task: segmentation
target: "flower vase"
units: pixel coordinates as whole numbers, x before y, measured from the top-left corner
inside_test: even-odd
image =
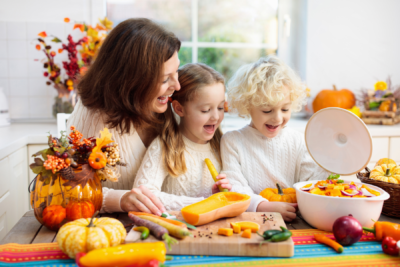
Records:
[[[69,91],[64,85],[60,84],[58,84],[54,85],[54,87],[58,92],[58,96],[54,97],[55,101],[52,107],[52,114],[54,118],[57,118],[57,113],[64,113],[71,114],[73,110],[76,103],[77,103],[78,97],[76,90]]]

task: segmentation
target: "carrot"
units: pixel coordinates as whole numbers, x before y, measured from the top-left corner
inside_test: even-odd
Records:
[[[130,213],[137,216],[144,215],[144,216],[148,216],[160,219],[167,222],[183,228],[187,229],[187,225],[181,222],[165,218],[152,214],[143,212],[137,212],[132,211],[128,212]]]
[[[333,248],[336,252],[341,253],[343,252],[343,248],[340,244],[324,235],[320,234],[314,234],[314,236],[315,240],[321,243],[329,246]]]
[[[186,229],[188,228],[185,229],[159,219],[160,218],[156,218],[149,216],[143,215],[139,215],[140,218],[150,221],[159,225],[167,229],[170,235],[171,235],[178,238],[186,238],[184,237],[189,236],[193,235]]]
[[[140,226],[144,226],[148,228],[155,238],[166,241],[167,244],[169,248],[173,244],[177,243],[179,242],[175,239],[169,236],[168,231],[167,229],[151,221],[140,218],[137,216],[132,214],[128,214],[129,218],[132,220],[135,225]]]

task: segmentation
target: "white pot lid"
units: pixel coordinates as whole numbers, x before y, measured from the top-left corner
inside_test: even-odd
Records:
[[[311,156],[317,164],[327,171],[333,173],[343,175],[351,175],[357,173],[365,168],[369,162],[372,154],[372,139],[367,127],[362,120],[350,111],[340,108],[325,108],[315,113],[308,121],[305,132],[305,140],[307,148]]]

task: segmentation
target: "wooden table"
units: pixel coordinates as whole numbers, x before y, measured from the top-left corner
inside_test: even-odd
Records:
[[[0,244],[12,243],[27,244],[42,243],[46,243],[55,242],[56,232],[49,230],[38,222],[35,217],[33,211],[28,211],[1,241]],[[289,223],[286,223],[289,230],[300,229],[313,229],[313,227],[303,220],[300,215],[295,219],[295,220]],[[119,220],[125,225],[131,224],[131,220],[128,218],[127,213],[114,213],[112,214],[103,214],[100,216],[111,217],[115,218]],[[388,221],[400,224],[400,219],[381,215],[378,221]]]

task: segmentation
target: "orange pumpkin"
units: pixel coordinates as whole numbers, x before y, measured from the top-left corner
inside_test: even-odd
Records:
[[[316,112],[322,109],[329,107],[337,107],[346,109],[350,109],[355,106],[356,100],[355,95],[350,90],[346,89],[337,90],[336,85],[333,85],[333,90],[327,89],[320,91],[317,95],[313,102],[313,111]]]
[[[72,201],[71,203],[70,201],[66,207],[66,215],[67,219],[71,221],[76,220],[82,218],[91,218],[95,211],[95,208],[91,201],[80,201],[82,202],[76,201]]]
[[[94,169],[101,169],[105,167],[107,163],[107,159],[106,155],[102,152],[98,151],[99,152],[92,152],[89,158],[88,159],[89,165]]]
[[[377,166],[379,166],[383,164],[393,164],[397,165],[397,164],[394,160],[387,158],[382,158],[375,164],[375,168]]]
[[[268,200],[272,202],[274,201],[283,202],[293,203],[297,203],[296,193],[295,189],[292,188],[282,189],[280,185],[278,183],[276,184],[277,188],[278,189],[266,188],[259,194],[263,197]]]
[[[51,205],[46,207],[43,211],[42,215],[43,223],[51,230],[58,230],[59,228],[60,223],[66,218],[66,209],[60,205]]]
[[[379,110],[384,112],[391,111],[395,112],[397,111],[397,107],[396,103],[392,103],[392,101],[390,100],[385,100],[387,101],[384,101],[380,104],[379,109]]]

